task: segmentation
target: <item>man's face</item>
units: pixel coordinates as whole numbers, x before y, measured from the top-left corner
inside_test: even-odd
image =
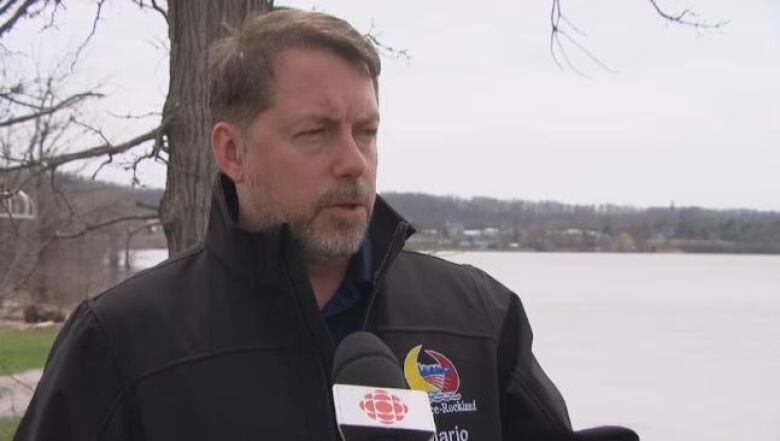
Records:
[[[250,229],[259,229],[288,221],[294,236],[302,247],[305,259],[324,262],[351,256],[357,251],[365,233],[374,206],[377,159],[376,136],[379,121],[379,113],[373,83],[366,69],[325,50],[307,49],[288,49],[274,56],[274,100],[272,106],[258,115],[246,130],[245,181],[238,186],[240,202],[240,222]]]

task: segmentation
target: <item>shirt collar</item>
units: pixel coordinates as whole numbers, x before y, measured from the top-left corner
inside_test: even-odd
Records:
[[[334,295],[324,307],[321,312],[322,316],[327,318],[341,313],[353,307],[363,298],[368,295],[372,281],[372,273],[373,263],[372,259],[373,247],[370,239],[367,235],[357,252],[350,261],[350,265],[345,278],[341,285]]]

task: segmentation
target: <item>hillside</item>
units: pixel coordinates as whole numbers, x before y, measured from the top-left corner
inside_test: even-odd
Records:
[[[383,195],[397,210],[411,221],[421,232],[416,239],[420,246],[452,248],[513,248],[546,251],[649,251],[764,253],[780,253],[780,212],[739,209],[716,210],[697,207],[656,207],[644,208],[610,205],[570,205],[552,201],[501,200],[483,197],[465,198],[436,196],[419,193],[388,193]]]

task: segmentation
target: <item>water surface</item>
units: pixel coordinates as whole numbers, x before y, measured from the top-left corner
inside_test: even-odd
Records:
[[[535,354],[566,397],[575,427],[582,428],[603,424],[624,424],[640,432],[643,441],[691,441],[780,440],[780,256],[633,254],[468,253],[441,255],[447,259],[483,268],[521,296],[535,332]]]

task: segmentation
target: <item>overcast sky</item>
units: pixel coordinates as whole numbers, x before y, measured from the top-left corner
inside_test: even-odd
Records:
[[[362,31],[374,29],[386,45],[409,50],[410,60],[385,58],[380,83],[381,112],[379,190],[414,191],[464,196],[485,195],[499,198],[550,199],[573,203],[613,203],[643,206],[671,204],[780,210],[780,2],[773,0],[719,0],[661,1],[671,13],[689,6],[708,21],[730,20],[722,30],[708,32],[670,25],[657,16],[647,0],[560,0],[569,19],[589,35],[582,42],[615,72],[598,67],[567,46],[575,63],[589,78],[558,69],[549,54],[550,1],[494,1],[488,2],[347,0],[343,1],[276,1],[280,4],[322,10],[344,17]],[[155,122],[120,122],[104,113],[159,111],[167,88],[166,28],[157,14],[140,13],[127,2],[110,2],[97,34],[77,67],[77,85],[102,81],[110,97],[94,108],[96,121],[106,121],[116,142]],[[33,23],[21,27],[5,43],[14,49],[31,51],[43,61],[75,48],[88,31],[91,1],[70,2],[69,10],[60,15],[58,29],[41,33]],[[164,186],[164,168],[157,166],[144,168],[143,181],[150,186]],[[101,174],[104,179],[125,179],[116,167]]]

